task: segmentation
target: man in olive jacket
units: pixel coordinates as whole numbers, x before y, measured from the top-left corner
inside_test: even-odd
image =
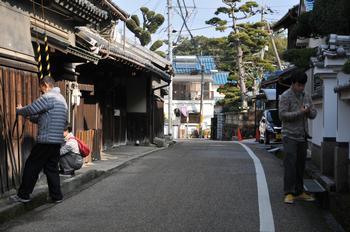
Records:
[[[17,202],[30,202],[30,194],[31,194],[37,181],[40,171],[43,170],[46,175],[47,179],[50,196],[53,202],[61,202],[63,197],[61,192],[58,165],[60,154],[60,147],[64,140],[63,133],[67,119],[67,104],[60,92],[60,88],[54,87],[55,82],[53,78],[49,76],[46,76],[39,81],[40,89],[43,95],[33,102],[33,103],[23,107],[19,104],[16,110],[16,114],[24,116],[29,116],[31,121],[38,124],[38,133],[36,143],[32,149],[30,154],[25,163],[21,184],[16,195],[10,197],[10,200]]]
[[[294,203],[294,200],[314,201],[312,196],[304,192],[303,187],[303,178],[307,153],[307,139],[310,138],[308,131],[308,119],[313,119],[316,117],[317,113],[312,103],[311,97],[304,92],[305,85],[307,81],[307,75],[302,71],[299,70],[292,73],[292,86],[280,96],[279,107],[279,116],[282,122],[282,130],[284,153],[285,154],[284,161],[284,191],[285,195],[284,202],[290,204]]]

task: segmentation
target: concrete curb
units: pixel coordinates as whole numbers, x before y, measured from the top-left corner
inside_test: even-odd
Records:
[[[141,153],[129,158],[125,160],[120,163],[116,162],[116,165],[106,170],[100,170],[92,169],[85,172],[77,175],[71,178],[69,178],[62,180],[61,178],[61,189],[64,196],[69,197],[83,190],[83,186],[89,184],[89,183],[94,184],[100,179],[105,178],[122,169],[128,166],[137,160],[150,154],[155,152],[164,150],[169,147],[163,147],[161,148],[156,148],[153,150]],[[39,186],[41,187],[36,187],[31,197],[31,201],[27,203],[12,203],[6,198],[0,199],[0,225],[14,218],[24,214],[38,207],[50,203],[47,199],[48,194],[48,190],[47,186]]]

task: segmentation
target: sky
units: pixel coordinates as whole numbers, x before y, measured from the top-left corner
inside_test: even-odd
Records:
[[[184,1],[188,7],[191,15],[190,19],[188,21],[188,25],[191,30],[193,35],[204,35],[208,37],[221,37],[227,35],[229,32],[224,33],[216,31],[214,27],[208,27],[208,25],[204,22],[215,16],[214,13],[217,7],[226,6],[219,0],[180,0],[181,4]],[[163,39],[167,38],[167,10],[166,6],[167,0],[113,0],[119,7],[130,14],[140,14],[139,8],[144,5],[157,13],[161,13],[166,19],[166,20],[157,32],[153,35],[152,40]],[[285,15],[286,12],[293,6],[299,3],[300,0],[256,0],[257,3],[264,5],[272,9],[275,13],[265,16],[269,22],[275,22]],[[179,31],[182,24],[182,20],[177,5],[177,0],[172,0],[174,8],[173,27],[175,30]],[[260,20],[260,16],[257,16],[248,20],[252,22]],[[181,36],[189,36],[189,33],[184,29]],[[178,38],[178,34],[174,34],[174,39]],[[130,37],[129,33],[128,37]]]

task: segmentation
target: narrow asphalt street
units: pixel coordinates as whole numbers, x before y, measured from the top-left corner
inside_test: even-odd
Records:
[[[261,228],[271,228],[267,231],[291,231],[295,232],[328,231],[334,231],[328,226],[327,217],[328,213],[320,209],[316,203],[298,202],[293,205],[287,205],[283,203],[282,185],[283,168],[280,160],[268,153],[258,149],[257,145],[246,144],[254,151],[255,161],[242,145],[233,142],[191,141],[179,143],[168,149],[151,154],[118,171],[75,195],[65,199],[62,204],[48,204],[33,211],[0,227],[5,231],[13,232],[18,231],[62,232],[77,231],[128,231],[132,232],[141,231],[159,232],[174,231],[186,231],[190,232],[199,231],[261,231]],[[261,162],[263,173],[257,167]],[[265,195],[263,182],[269,194]],[[269,208],[273,210],[270,218],[269,214]]]

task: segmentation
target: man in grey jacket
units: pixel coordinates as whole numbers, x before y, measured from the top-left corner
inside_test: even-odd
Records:
[[[58,165],[60,154],[60,147],[63,142],[63,133],[67,119],[67,105],[65,99],[60,93],[60,89],[54,86],[55,82],[53,78],[49,76],[46,76],[40,80],[39,86],[43,95],[33,102],[33,103],[23,107],[19,104],[16,109],[16,113],[25,117],[29,116],[31,121],[38,124],[38,133],[36,143],[32,149],[30,154],[25,163],[21,184],[16,195],[10,197],[10,200],[17,202],[30,202],[30,194],[31,194],[37,181],[40,171],[43,170],[46,175],[49,189],[49,193],[52,201],[57,203],[61,202],[63,197],[61,192]]]
[[[314,119],[318,113],[313,106],[312,101],[309,95],[305,94],[304,90],[307,79],[307,75],[302,71],[296,71],[292,73],[292,84],[290,88],[281,95],[279,103],[279,116],[282,122],[282,130],[284,153],[285,154],[284,161],[284,191],[285,195],[284,202],[290,204],[294,203],[294,200],[314,201],[312,196],[304,192],[303,187],[303,177],[305,168],[305,164],[307,152],[307,139],[310,137],[308,133],[308,119]]]

